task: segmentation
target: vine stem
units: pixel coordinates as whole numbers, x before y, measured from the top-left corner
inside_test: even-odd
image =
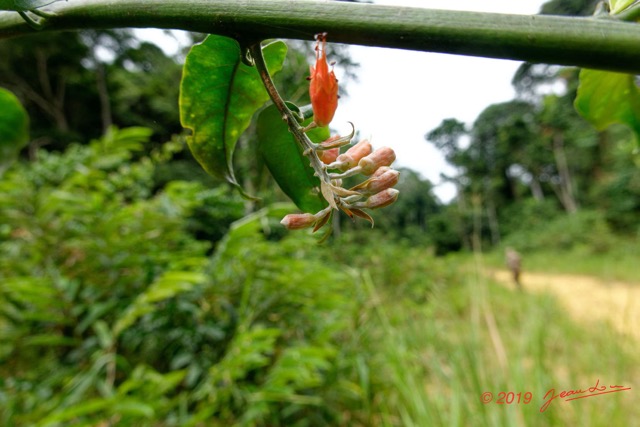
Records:
[[[302,147],[304,153],[309,159],[312,167],[319,178],[324,184],[331,185],[331,179],[324,165],[317,155],[316,146],[308,137],[304,132],[304,129],[299,123],[295,115],[288,107],[283,99],[280,95],[272,79],[263,56],[261,42],[252,44],[249,48],[249,52],[254,62],[264,86],[268,93],[272,101],[282,116],[297,143]]]
[[[42,19],[43,31],[114,28],[149,28],[176,29],[217,34],[238,39],[262,40],[276,38],[312,40],[314,33],[329,32],[332,42],[476,56],[574,66],[640,74],[640,25],[615,19],[598,19],[591,17],[568,17],[533,15],[516,15],[439,10],[332,1],[249,0],[71,0],[56,2],[46,7],[51,16]],[[35,33],[33,29],[15,12],[0,12],[0,39]],[[639,17],[639,8],[632,7],[617,18],[632,19]]]

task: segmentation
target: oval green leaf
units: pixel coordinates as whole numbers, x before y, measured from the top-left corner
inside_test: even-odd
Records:
[[[580,84],[574,105],[577,111],[599,130],[603,130],[612,124],[619,123],[629,126],[634,132],[640,142],[640,91],[633,75],[586,69],[582,69],[580,73]]]
[[[185,61],[180,91],[180,114],[182,126],[191,130],[192,134],[188,139],[188,144],[195,158],[209,174],[225,180],[240,188],[233,171],[233,154],[239,138],[249,125],[253,115],[269,98],[256,69],[243,63],[241,47],[237,41],[229,38],[213,35],[209,35],[202,43],[193,46]],[[278,41],[263,47],[263,55],[270,71],[273,75],[282,68],[287,49],[283,42]]]
[[[55,2],[60,0],[0,0],[0,10],[21,11],[26,11],[36,9],[47,5]]]
[[[27,113],[15,95],[6,89],[0,88],[0,126],[0,174],[13,162],[21,148],[25,146],[29,140],[29,118]]]
[[[296,205],[300,209],[305,212],[315,213],[326,207],[327,203],[319,192],[320,181],[314,174],[314,170],[310,165],[308,159],[302,154],[302,150],[287,127],[276,107],[272,105],[262,111],[259,115],[257,125],[258,147],[267,167],[281,189]],[[306,134],[315,142],[320,142],[329,138],[329,129],[325,128],[316,128]],[[303,124],[308,124],[311,119]]]

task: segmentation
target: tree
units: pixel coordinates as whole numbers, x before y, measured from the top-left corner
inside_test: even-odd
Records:
[[[1,40],[0,45],[0,54],[4,60],[0,63],[0,84],[15,93],[23,102],[31,118],[34,137],[38,145],[51,144],[59,137],[68,140],[74,138],[74,131],[79,125],[94,128],[100,133],[99,115],[92,113],[100,110],[95,96],[96,84],[86,85],[89,81],[96,79],[80,64],[90,53],[90,48],[82,42],[79,34],[62,32],[51,34],[37,34],[15,40]],[[75,105],[68,105],[70,95],[75,99]],[[65,46],[64,50],[59,49],[61,45]],[[74,111],[74,115],[70,116],[70,111]]]
[[[479,198],[490,231],[491,241],[495,244],[500,241],[499,213],[503,207],[519,198],[521,193],[518,187],[522,181],[523,175],[528,174],[534,193],[541,197],[536,180],[530,170],[534,168],[525,152],[536,142],[537,134],[535,107],[529,103],[517,100],[487,107],[478,117],[469,132],[465,131],[463,124],[454,119],[447,119],[437,128],[427,134],[426,138],[444,151],[446,159],[458,168],[460,175],[455,181],[458,183],[459,205],[463,211],[469,207],[467,200]],[[468,142],[464,142],[461,137],[468,136]]]
[[[154,129],[156,141],[168,141],[171,135],[180,132],[177,104],[181,67],[173,58],[169,58],[155,45],[138,42],[128,30],[87,30],[82,32],[42,33],[17,39],[0,41],[0,53],[4,59],[0,65],[0,85],[9,88],[23,101],[32,119],[33,149],[45,144],[50,149],[62,149],[70,142],[98,137],[113,123],[123,126],[147,126]]]

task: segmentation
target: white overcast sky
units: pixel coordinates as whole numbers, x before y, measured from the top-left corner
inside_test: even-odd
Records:
[[[425,134],[439,125],[444,118],[456,118],[466,123],[472,123],[483,109],[491,104],[511,100],[516,95],[510,81],[521,62],[410,51],[353,46],[350,51],[355,61],[360,63],[359,82],[349,85],[349,97],[340,103],[332,126],[345,126],[340,130],[349,131],[349,126],[339,125],[343,121],[353,121],[363,136],[371,136],[374,146],[388,145],[396,151],[397,157],[396,165],[403,166],[419,171],[421,175],[436,184],[440,182],[440,172],[451,172],[441,154],[423,138]],[[545,0],[375,0],[376,4],[517,14],[537,14]],[[444,202],[449,200],[456,194],[452,184],[436,186],[436,193]]]
[[[395,165],[414,169],[435,184],[440,183],[440,174],[451,172],[441,154],[423,138],[425,134],[439,125],[444,118],[456,118],[466,123],[472,123],[482,110],[491,104],[511,100],[515,94],[510,82],[521,62],[421,52],[354,46],[349,50],[354,60],[360,64],[358,71],[358,82],[350,82],[348,89],[349,95],[341,100],[332,125],[343,134],[351,131],[347,121],[353,122],[363,137],[371,136],[374,147],[389,146],[396,150],[397,158]],[[377,4],[443,9],[518,14],[537,14],[545,0],[373,0]],[[136,32],[143,38],[156,41],[162,40],[163,47],[172,50],[171,42],[158,30],[143,30]],[[436,186],[436,195],[445,202],[454,197],[455,191],[451,183]],[[336,71],[339,81],[341,77],[337,67]]]

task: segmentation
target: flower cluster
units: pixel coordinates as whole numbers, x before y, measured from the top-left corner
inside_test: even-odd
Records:
[[[398,190],[393,188],[397,183],[399,178],[399,172],[389,167],[395,159],[395,152],[390,147],[382,147],[374,151],[370,142],[365,139],[352,146],[344,154],[338,154],[339,148],[333,148],[329,150],[318,150],[328,176],[328,182],[321,181],[321,191],[330,206],[314,214],[307,213],[297,214],[289,214],[282,220],[282,224],[289,229],[299,229],[313,227],[315,231],[327,223],[334,209],[339,209],[346,213],[350,218],[358,217],[366,219],[373,225],[374,221],[363,209],[375,209],[387,206],[395,202],[398,196]],[[356,175],[364,175],[367,180],[349,189],[342,187],[342,179]],[[331,169],[338,172],[329,172]]]
[[[356,131],[345,137],[334,136],[316,145],[306,138],[304,142],[306,149],[304,154],[308,156],[316,174],[320,179],[321,193],[330,206],[314,214],[306,213],[286,215],[281,222],[288,229],[300,229],[313,227],[314,232],[328,223],[334,210],[340,209],[353,219],[356,216],[370,221],[373,227],[373,218],[362,209],[375,209],[387,206],[396,201],[399,191],[393,188],[398,182],[399,172],[390,167],[396,157],[394,151],[388,147],[382,147],[374,150],[370,142],[364,139],[349,147],[344,153],[340,154],[340,149],[349,145]],[[338,87],[334,72],[329,70],[326,58],[326,34],[316,35],[316,64],[311,69],[310,97],[314,113],[314,121],[303,132],[317,126],[327,126],[333,118],[338,102]],[[343,179],[358,175],[364,176],[365,180],[359,184],[348,189],[343,187]]]

